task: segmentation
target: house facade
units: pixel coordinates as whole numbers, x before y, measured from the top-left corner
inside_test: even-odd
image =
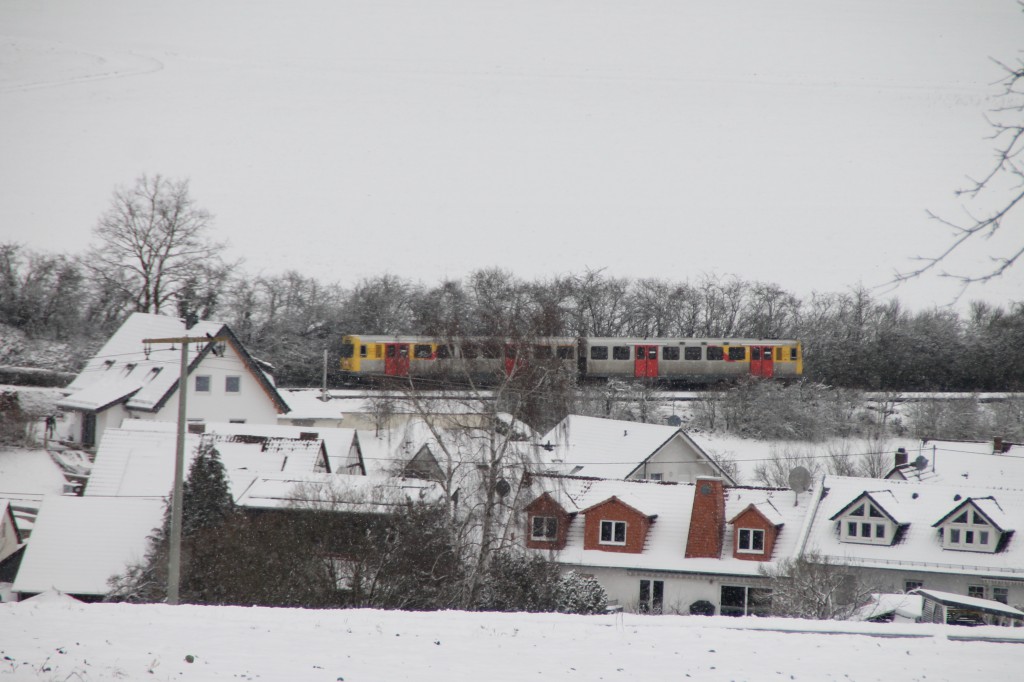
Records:
[[[701,476],[716,476],[724,479],[729,486],[735,483],[700,446],[679,427],[570,415],[539,439],[539,457],[547,466],[547,470],[561,474],[628,480],[651,480],[692,482]]]
[[[179,318],[134,312],[87,364],[67,389],[68,394],[56,404],[72,418],[63,421],[57,436],[60,440],[88,449],[94,449],[107,428],[118,427],[125,418],[173,422],[178,418],[178,392],[181,350],[172,344],[146,344],[145,339],[164,338],[223,338],[227,341],[188,344],[188,420],[195,423],[209,421],[275,424],[278,416],[289,410],[264,367],[251,356],[227,326],[220,322],[202,321],[189,329]]]
[[[643,613],[675,613],[708,612],[725,615],[766,615],[770,606],[770,588],[760,569],[796,555],[811,497],[780,489],[726,486],[720,477],[700,477],[693,483],[641,480],[617,481],[561,476],[534,476],[528,488],[536,494],[524,509],[523,543],[531,551],[543,553],[566,569],[594,576],[603,586],[612,601],[628,611]]]

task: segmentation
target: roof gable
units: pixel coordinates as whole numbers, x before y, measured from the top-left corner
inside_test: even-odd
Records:
[[[862,502],[869,502],[873,504],[885,518],[897,525],[905,525],[891,510],[898,507],[898,503],[895,497],[888,491],[863,491],[849,503],[837,512],[831,516],[829,520],[833,521],[846,514]],[[883,505],[880,499],[884,499],[887,503]]]
[[[981,514],[993,527],[1002,532],[1014,530],[1005,514],[993,496],[978,498],[967,498],[954,507],[951,511],[934,523],[932,527],[939,527],[957,516],[969,507]]]
[[[743,510],[733,516],[728,522],[730,525],[736,523],[739,518],[749,512],[755,513],[760,516],[769,524],[776,527],[780,527],[784,525],[785,521],[780,512],[771,501],[760,502],[748,504]]]

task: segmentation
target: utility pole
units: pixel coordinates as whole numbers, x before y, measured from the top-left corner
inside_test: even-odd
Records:
[[[178,605],[179,599],[182,528],[182,517],[185,429],[187,417],[188,348],[190,344],[224,342],[228,341],[228,337],[186,337],[143,339],[144,344],[164,343],[181,344],[180,372],[178,389],[179,393],[175,469],[175,473],[172,497],[167,595],[167,604]]]

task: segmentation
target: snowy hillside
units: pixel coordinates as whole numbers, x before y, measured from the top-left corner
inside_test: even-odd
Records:
[[[38,600],[0,606],[0,680],[283,680],[335,682],[466,682],[518,680],[719,681],[926,680],[1001,679],[1024,666],[1024,634],[1020,630],[922,625],[881,625],[780,620],[655,616],[580,616],[471,613],[408,613],[365,610],[329,611],[227,607],[84,605],[44,596]],[[956,637],[1007,638],[1017,644],[957,641]],[[838,636],[829,632],[863,633]]]

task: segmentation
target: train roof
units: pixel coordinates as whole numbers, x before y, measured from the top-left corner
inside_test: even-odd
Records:
[[[711,345],[795,345],[801,343],[795,339],[769,339],[741,337],[605,337],[586,336],[585,339],[590,343],[627,344],[642,345],[646,344]],[[466,340],[490,340],[495,337],[471,336],[448,339],[439,336],[421,335],[375,335],[347,334],[342,338],[357,338],[360,342],[373,343],[433,343]],[[566,336],[538,337],[533,342],[542,343],[574,344],[579,338]],[[506,338],[505,341],[511,342],[512,338]]]

